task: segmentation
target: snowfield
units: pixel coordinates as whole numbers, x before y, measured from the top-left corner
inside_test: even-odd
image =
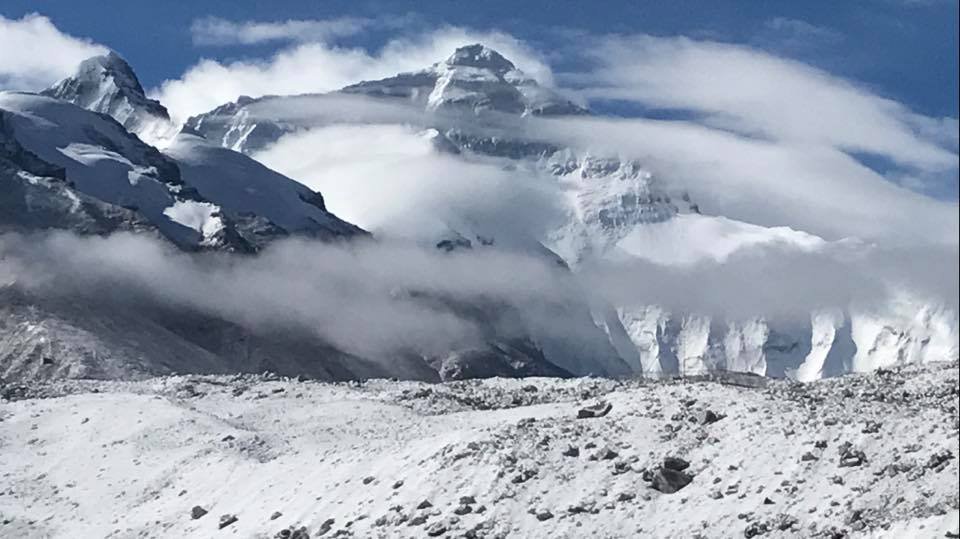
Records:
[[[747,375],[651,382],[596,379],[493,379],[434,384],[380,380],[335,384],[262,376],[173,376],[137,382],[71,380],[0,387],[0,536],[7,537],[566,537],[956,537],[958,521],[958,364],[952,361],[799,384]]]

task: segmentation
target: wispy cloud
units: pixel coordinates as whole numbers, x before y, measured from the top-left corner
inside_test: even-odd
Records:
[[[881,96],[846,80],[802,63],[778,57],[746,46],[681,38],[663,38],[640,36],[601,38],[586,52],[598,66],[591,73],[573,78],[587,87],[583,91],[588,97],[634,101],[653,108],[690,111],[700,115],[704,124],[737,132],[797,144],[806,144],[881,155],[900,165],[928,171],[956,170],[958,160],[956,152],[942,143],[947,130],[936,126],[952,124],[956,119],[930,118],[913,112],[901,103]]]
[[[71,36],[60,31],[49,18],[38,14],[29,14],[20,19],[8,19],[0,15],[0,90],[39,90],[72,73],[79,62],[88,57],[107,52],[107,48],[88,39]]]
[[[217,17],[205,17],[194,21],[191,26],[192,42],[197,45],[247,45],[278,41],[309,42],[314,41],[323,42],[356,34],[367,29],[376,23],[374,19],[354,17],[346,17],[318,20],[289,20],[278,22],[260,22],[252,21],[236,22]]]

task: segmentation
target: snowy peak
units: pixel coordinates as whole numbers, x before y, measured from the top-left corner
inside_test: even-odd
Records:
[[[444,63],[448,66],[462,66],[488,70],[499,73],[506,73],[516,69],[513,63],[508,60],[496,51],[488,48],[479,43],[458,48]]]
[[[158,124],[166,127],[169,123],[169,115],[166,109],[157,101],[147,98],[142,86],[130,65],[112,50],[109,54],[89,58],[81,63],[73,76],[64,79],[41,93],[47,96],[67,101],[89,110],[109,115],[115,119],[130,131],[139,134],[157,131]]]
[[[564,98],[556,92],[540,85],[537,81],[520,71],[512,62],[496,51],[481,44],[473,44],[458,48],[447,59],[421,71],[401,74],[376,81],[366,81],[344,88],[342,92],[363,94],[373,97],[404,98],[423,106],[428,110],[467,111],[478,114],[490,111],[509,114],[530,115],[562,115],[587,113],[586,109]]]

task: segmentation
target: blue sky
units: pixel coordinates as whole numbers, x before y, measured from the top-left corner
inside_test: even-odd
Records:
[[[233,20],[319,19],[340,16],[407,16],[410,23],[431,26],[444,23],[483,29],[496,28],[532,43],[538,50],[547,51],[567,37],[561,30],[580,30],[595,33],[644,33],[663,36],[682,35],[748,44],[807,62],[866,85],[878,93],[908,104],[914,111],[933,116],[958,116],[958,71],[957,2],[948,0],[878,0],[843,2],[782,0],[761,2],[719,0],[655,2],[559,2],[495,0],[480,2],[439,1],[387,2],[346,0],[265,2],[234,0],[205,0],[201,2],[163,2],[128,0],[1,0],[0,14],[12,19],[35,11],[47,16],[66,34],[89,37],[121,52],[135,66],[145,86],[154,86],[166,79],[175,77],[201,57],[223,59],[266,52],[277,44],[240,50],[232,47],[195,47],[190,40],[191,21],[211,15]],[[375,30],[344,39],[344,45],[381,46],[389,34]]]

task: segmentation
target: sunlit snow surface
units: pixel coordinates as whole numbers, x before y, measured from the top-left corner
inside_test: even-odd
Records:
[[[139,382],[66,382],[5,391],[8,396],[50,396],[0,403],[0,466],[4,474],[0,534],[11,537],[271,537],[289,526],[306,527],[311,535],[344,537],[422,537],[446,527],[443,537],[459,537],[473,529],[476,537],[574,538],[585,537],[743,537],[748,529],[767,528],[763,537],[819,537],[842,531],[852,538],[935,538],[957,530],[958,461],[957,368],[956,363],[837,378],[802,386],[747,377],[729,380],[743,385],[696,381],[646,383],[588,379],[489,380],[437,385],[379,380],[337,385],[250,376],[165,378]],[[674,494],[651,490],[642,471],[655,468],[668,456],[686,458],[693,482]],[[601,398],[613,406],[605,418],[577,419],[578,408]],[[848,442],[865,457],[859,465],[840,466],[841,445]],[[237,521],[218,532],[220,515],[236,515]],[[711,424],[699,421],[706,409],[724,417]],[[210,512],[196,520],[190,517],[194,505]]]

